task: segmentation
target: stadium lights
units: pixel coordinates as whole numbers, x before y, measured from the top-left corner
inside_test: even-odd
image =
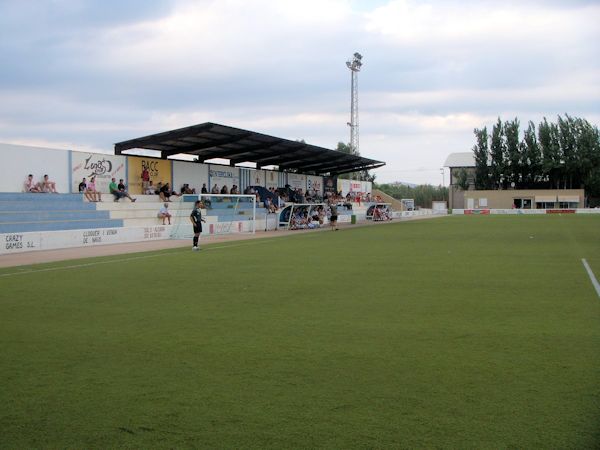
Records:
[[[351,70],[351,71],[356,72],[360,71],[362,64],[362,56],[359,52],[355,52],[353,56],[353,59],[346,62],[347,67]]]

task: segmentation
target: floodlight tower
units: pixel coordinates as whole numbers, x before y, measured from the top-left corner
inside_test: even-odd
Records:
[[[359,127],[358,104],[358,72],[360,71],[362,64],[362,55],[357,52],[355,52],[352,59],[345,63],[351,72],[351,121],[347,123],[350,127],[351,132],[350,135],[350,145],[352,153],[357,154],[359,153]]]

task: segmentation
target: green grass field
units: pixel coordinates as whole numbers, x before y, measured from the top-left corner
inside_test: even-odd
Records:
[[[364,448],[600,448],[600,301],[580,260],[584,257],[600,279],[600,216],[566,216],[519,216],[453,217],[213,245],[197,253],[181,249],[0,270],[0,448]]]

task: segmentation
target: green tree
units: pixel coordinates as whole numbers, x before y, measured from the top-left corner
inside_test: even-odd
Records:
[[[504,152],[505,145],[503,137],[503,126],[499,117],[497,123],[493,126],[492,131],[490,146],[491,168],[490,166],[491,182],[492,189],[502,189],[504,185],[504,174],[506,165],[505,160],[505,150]]]
[[[504,150],[506,155],[505,160],[506,164],[504,173],[506,181],[512,185],[518,188],[521,184],[523,174],[521,148],[519,141],[519,121],[516,117],[514,120],[505,122],[503,127],[505,144]]]
[[[465,168],[461,168],[457,171],[456,176],[456,185],[461,189],[464,191],[468,190],[470,184],[469,181],[468,177],[468,173]]]
[[[475,183],[476,189],[488,189],[491,187],[490,170],[488,163],[489,155],[489,149],[487,127],[482,128],[484,129],[474,129],[474,133],[477,141],[473,149],[476,167],[475,172]]]
[[[549,187],[554,188],[559,188],[561,175],[562,162],[560,145],[558,135],[558,128],[555,124],[549,123],[545,117],[538,127],[538,138],[542,156],[542,172]]]
[[[432,208],[432,201],[448,201],[448,187],[427,185],[409,186],[398,183],[393,183],[391,184],[375,184],[374,187],[399,200],[407,198],[414,199],[415,205],[424,208]]]
[[[524,174],[525,180],[524,178],[525,187],[530,188],[534,187],[543,180],[542,165],[542,154],[536,136],[536,131],[534,123],[531,120],[528,124],[528,128],[524,132],[524,138],[522,144],[521,142],[524,167],[528,168]]]

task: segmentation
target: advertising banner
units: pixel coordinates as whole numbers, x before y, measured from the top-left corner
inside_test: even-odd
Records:
[[[265,171],[265,186],[267,189],[274,188],[278,188],[278,172],[274,171]]]
[[[113,176],[117,180],[126,178],[125,167],[126,156],[79,152],[73,151],[71,168],[72,176],[72,181],[71,192],[78,193],[78,186],[84,177],[89,181],[93,175],[95,178],[96,190],[105,193],[109,192],[108,186]]]
[[[324,193],[336,193],[337,191],[337,177],[323,177],[323,185]]]
[[[240,184],[239,179],[239,168],[235,167],[231,167],[216,165],[210,165],[209,168],[210,185],[209,192],[216,183],[219,192],[224,185],[228,186],[227,187],[229,192],[234,184],[239,187]]]
[[[251,186],[258,186],[265,187],[265,171],[263,170],[258,170],[250,169],[249,172],[249,181]]]
[[[315,176],[309,175],[307,177],[307,189],[310,190],[314,190],[317,194],[322,195],[323,193],[323,177],[319,176]]]
[[[303,193],[305,192],[306,188],[306,175],[302,174],[288,173],[288,183],[292,189],[301,189]]]
[[[141,175],[144,168],[148,170],[151,180],[155,186],[160,182],[164,184],[167,183],[172,183],[171,175],[172,171],[172,161],[146,157],[137,157],[127,156],[128,170],[128,178],[126,182],[130,194],[142,194],[142,184]],[[170,186],[174,189],[176,187]]]

